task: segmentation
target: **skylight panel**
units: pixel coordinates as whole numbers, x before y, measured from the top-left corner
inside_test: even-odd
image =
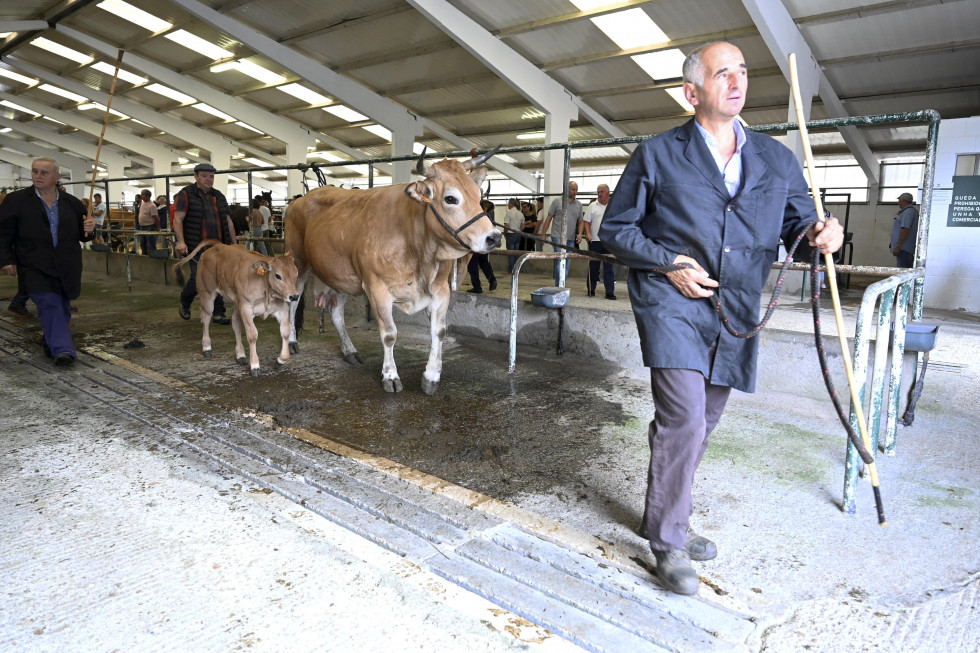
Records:
[[[192,105],[192,107],[227,121],[233,121],[233,117],[205,103],[199,103]]]
[[[276,87],[276,89],[306,102],[312,105],[328,104],[332,102],[331,99],[315,91],[309,89],[297,83],[291,83]]]
[[[236,125],[259,134],[265,135],[265,133],[251,126],[244,122],[240,121],[235,122]]]
[[[93,102],[81,105],[76,109],[83,110],[91,110],[96,109],[102,112],[105,112],[107,107],[104,104]],[[129,119],[129,116],[113,109],[109,109],[109,113],[125,119]]]
[[[198,101],[193,97],[181,92],[158,83],[153,83],[146,86],[145,89],[183,104],[194,103]]]
[[[93,62],[94,58],[72,49],[54,42],[43,37],[39,37],[31,41],[32,44],[54,54],[68,59],[84,65]]]
[[[685,56],[678,48],[636,55],[631,57],[643,70],[655,80],[673,79],[682,77],[682,69]]]
[[[387,141],[391,141],[392,134],[390,130],[381,125],[376,124],[372,125],[368,125],[363,127],[362,128],[382,138]]]
[[[683,90],[683,87],[674,87],[666,89],[666,91],[685,111],[693,113],[695,108],[686,100]]]
[[[0,128],[0,133],[8,133],[12,131],[12,128],[8,127],[3,127],[5,128]]]
[[[670,41],[667,35],[660,29],[643,9],[635,8],[627,10],[595,17],[590,20],[622,49],[630,49]]]
[[[177,30],[165,35],[166,38],[193,51],[201,54],[213,60],[232,58],[234,54],[204,39],[184,30]]]
[[[328,112],[340,118],[349,122],[358,122],[367,120],[367,117],[348,107],[339,104],[326,107],[323,107],[323,111]]]
[[[49,84],[40,84],[38,88],[45,91],[80,103],[89,101],[87,100],[89,99],[83,96]]]
[[[158,32],[172,28],[172,24],[145,11],[137,8],[121,0],[105,0],[96,6],[110,13],[147,29],[152,32]]]
[[[141,85],[146,83],[148,79],[127,71],[120,68],[117,76],[118,78],[135,85]],[[92,64],[91,68],[103,73],[111,77],[115,74],[115,67],[108,63],[100,61]]]
[[[0,67],[0,76],[15,80],[26,85],[33,85],[39,81],[4,68]]]
[[[6,100],[0,100],[0,106],[5,106],[14,110],[29,114],[35,117],[39,116],[42,114],[33,111],[22,106]]]

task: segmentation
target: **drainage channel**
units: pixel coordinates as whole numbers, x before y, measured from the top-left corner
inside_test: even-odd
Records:
[[[590,651],[741,651],[758,636],[756,624],[748,617],[694,597],[682,597],[662,591],[650,579],[544,538],[514,523],[337,454],[309,445],[260,421],[210,403],[184,384],[135,367],[97,350],[82,351],[72,370],[56,370],[21,333],[5,324],[0,331],[0,351],[53,376],[70,391],[145,425],[169,444],[183,446],[262,487],[272,491],[447,580],[474,593]]]

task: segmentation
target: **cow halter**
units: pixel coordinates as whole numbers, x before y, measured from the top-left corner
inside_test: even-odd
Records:
[[[471,250],[471,247],[464,242],[459,236],[460,233],[485,216],[490,220],[492,224],[495,224],[486,211],[483,211],[476,215],[460,227],[455,230],[445,221],[436,209],[434,204],[424,195],[418,194],[424,206],[428,206],[441,224],[456,240],[464,249]]]

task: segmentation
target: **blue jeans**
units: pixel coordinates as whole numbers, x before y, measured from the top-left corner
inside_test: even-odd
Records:
[[[560,286],[559,273],[559,265],[560,261],[556,258],[554,265],[554,277],[556,286]],[[575,247],[574,239],[566,241],[566,245],[571,248]],[[553,235],[550,238],[552,243],[559,243],[558,237]],[[561,247],[553,247],[553,251],[557,252],[561,251]]]
[[[52,357],[65,352],[75,358],[76,353],[69,327],[70,317],[70,301],[68,297],[60,293],[44,291],[29,293],[30,299],[36,304],[44,338]]]
[[[897,267],[902,268],[913,268],[914,254],[900,249],[897,258]]]
[[[610,295],[614,294],[615,286],[615,274],[613,264],[607,261],[591,260],[589,263],[589,272],[587,280],[589,292],[594,295],[599,277],[600,263],[601,263],[603,274],[603,282],[606,294]],[[605,254],[609,253],[600,240],[594,240],[589,243],[589,250],[596,253]]]
[[[148,255],[148,252],[156,249],[157,243],[157,235],[147,236],[140,235],[138,237],[139,245],[143,255]],[[153,225],[138,225],[137,227],[138,231],[157,231],[157,228]]]
[[[522,233],[508,232],[505,237],[507,250],[515,251],[520,250],[523,238]],[[517,255],[508,255],[508,273],[512,272],[518,257]]]

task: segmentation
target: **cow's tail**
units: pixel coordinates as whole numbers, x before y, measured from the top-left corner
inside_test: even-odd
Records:
[[[182,268],[192,260],[202,249],[218,244],[222,244],[217,239],[208,239],[201,242],[190,252],[173,266],[173,271],[175,280],[178,285],[184,285],[185,281]]]

